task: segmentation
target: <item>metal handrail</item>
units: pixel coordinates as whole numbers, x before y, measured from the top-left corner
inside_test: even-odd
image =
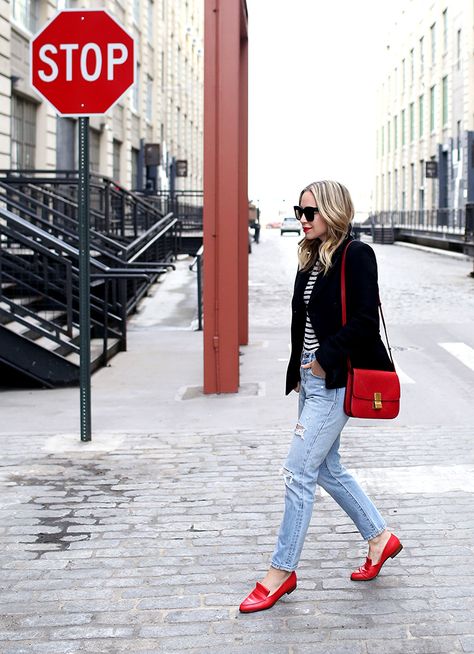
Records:
[[[202,329],[202,277],[203,273],[202,264],[204,253],[204,245],[202,245],[197,252],[194,258],[192,263],[189,265],[189,269],[194,272],[194,266],[197,265],[197,302],[198,324],[198,330],[201,331]]]

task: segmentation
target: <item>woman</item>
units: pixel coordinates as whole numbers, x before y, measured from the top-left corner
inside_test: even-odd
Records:
[[[332,181],[320,181],[309,185],[301,193],[295,212],[306,235],[299,244],[299,269],[296,276],[292,306],[291,340],[292,348],[286,379],[286,395],[293,390],[299,393],[298,420],[283,472],[285,483],[285,509],[270,568],[265,577],[240,605],[240,612],[254,612],[269,608],[285,594],[294,591],[297,583],[295,570],[298,564],[312,513],[316,484],[324,488],[350,517],[369,546],[366,562],[350,575],[352,580],[368,580],[376,577],[385,561],[399,553],[402,547],[398,538],[388,530],[384,519],[356,481],[340,463],[339,449],[341,432],[348,419],[343,407],[348,355],[354,368],[394,370],[380,336],[379,327],[377,268],[374,252],[369,245],[353,239],[350,233],[354,210],[349,192],[342,184]],[[342,328],[341,291],[341,260],[344,247],[354,240],[346,255],[347,323]]]

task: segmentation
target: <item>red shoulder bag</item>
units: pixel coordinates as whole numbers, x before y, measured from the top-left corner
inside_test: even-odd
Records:
[[[398,415],[400,406],[400,383],[397,373],[393,371],[374,370],[353,368],[348,356],[348,372],[344,403],[344,412],[351,417],[370,419],[393,419]],[[346,324],[347,313],[346,302],[345,267],[346,254],[350,241],[343,252],[341,276],[342,326]],[[394,366],[381,304],[379,299],[379,308],[383,323],[390,359]]]

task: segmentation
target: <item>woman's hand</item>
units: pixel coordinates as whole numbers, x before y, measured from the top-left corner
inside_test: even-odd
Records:
[[[324,378],[326,377],[326,374],[324,370],[316,359],[315,359],[309,363],[301,365],[302,368],[311,368],[312,373],[316,376]]]
[[[295,392],[299,393],[300,389],[300,382],[298,382],[296,386],[293,390],[295,390]]]

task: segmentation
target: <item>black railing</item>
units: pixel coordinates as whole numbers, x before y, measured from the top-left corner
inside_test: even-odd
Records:
[[[201,232],[203,228],[203,192],[200,190],[177,190],[173,191],[165,190],[160,191],[146,192],[147,191],[136,192],[159,211],[165,214],[171,213],[180,221],[183,232]]]
[[[0,323],[5,324],[14,321],[20,325],[22,332],[33,340],[42,338],[56,346],[57,353],[67,356],[72,353],[78,354],[79,296],[79,253],[78,248],[0,206]],[[138,296],[143,293],[158,275],[174,265],[169,262],[143,262],[137,261],[121,262],[121,267],[107,265],[95,258],[91,258],[91,334],[93,338],[102,338],[102,364],[108,359],[108,340],[113,338],[120,342],[120,349],[126,349],[126,317],[136,306]],[[172,221],[167,227],[155,227],[155,245],[164,236],[163,229],[171,231],[176,221]],[[137,259],[143,252],[143,242],[140,248],[131,258]]]
[[[454,209],[450,208],[443,208],[441,209],[383,211],[372,214],[372,224],[376,226],[386,226],[401,229],[406,229],[431,232],[439,234],[449,234],[463,236],[465,231],[465,208]]]
[[[204,246],[201,246],[196,255],[193,261],[189,267],[192,272],[196,271],[197,275],[197,306],[198,326],[198,330],[202,330],[202,316],[203,312],[202,308],[203,286],[203,264]]]
[[[90,174],[90,220],[91,228],[98,233],[126,242],[135,239],[171,211],[162,212],[143,195],[139,195],[126,190],[108,177]],[[12,193],[16,189],[22,192],[22,202],[28,195],[48,210],[53,209],[58,214],[77,222],[78,185],[79,180],[77,171],[59,170],[0,170],[0,180]]]

